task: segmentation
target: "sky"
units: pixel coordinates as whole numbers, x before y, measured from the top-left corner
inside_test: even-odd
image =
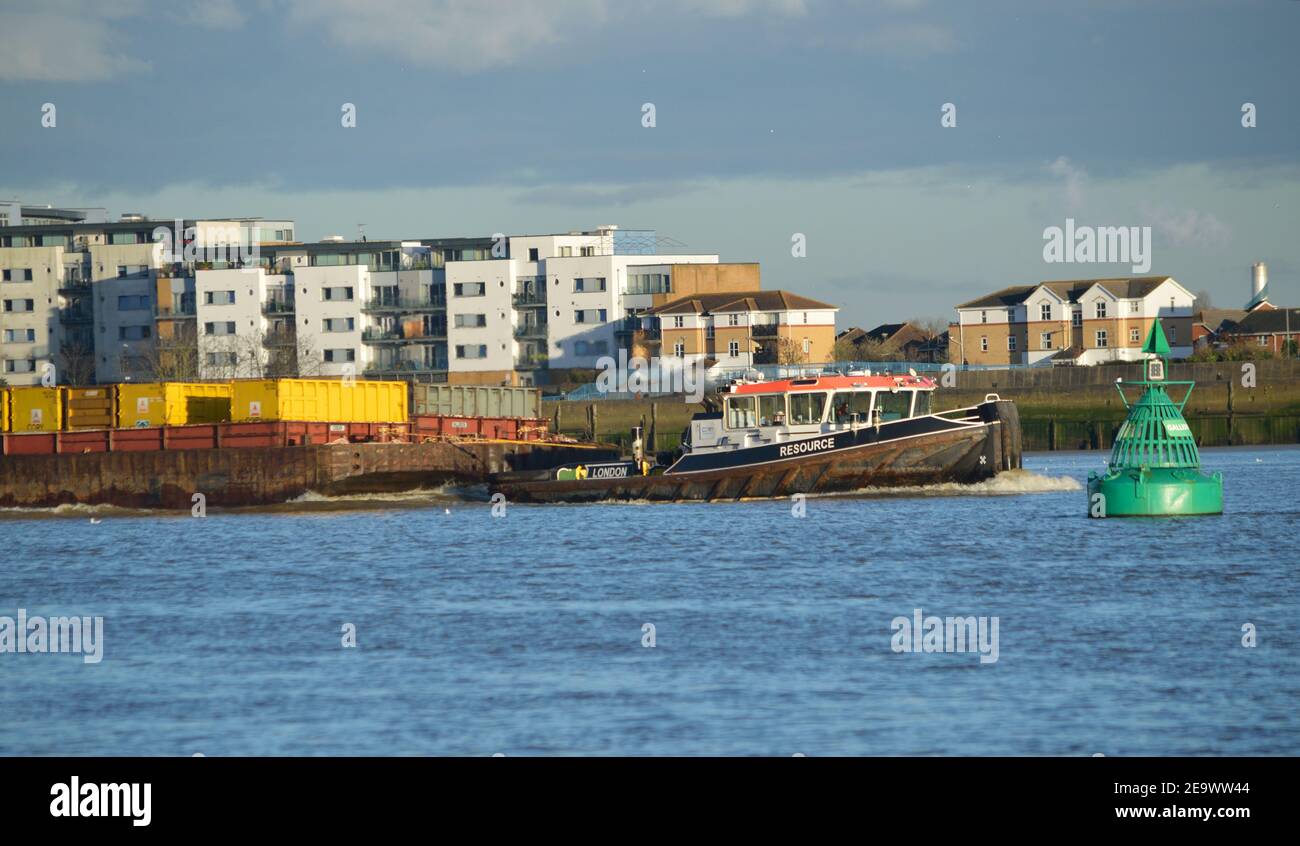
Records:
[[[0,0],[0,197],[171,217],[257,216],[294,219],[300,239],[364,231],[370,239],[562,232],[608,224],[659,231],[672,250],[761,263],[763,287],[785,289],[840,305],[839,326],[953,317],[953,305],[1007,285],[1134,274],[1131,263],[1049,264],[1043,254],[1047,226],[1150,227],[1151,274],[1171,275],[1220,307],[1240,307],[1248,299],[1251,262],[1267,261],[1273,302],[1300,305],[1300,100],[1293,89],[1300,76],[1300,3],[1295,0],[1077,0],[1071,3],[808,0],[143,0]],[[345,103],[354,108],[355,126],[343,126]]]

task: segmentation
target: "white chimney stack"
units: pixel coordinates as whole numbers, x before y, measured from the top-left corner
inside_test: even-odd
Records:
[[[1257,262],[1252,265],[1252,300],[1261,296],[1267,285],[1267,265],[1263,262]]]

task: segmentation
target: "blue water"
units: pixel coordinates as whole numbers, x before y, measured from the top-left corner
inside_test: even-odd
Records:
[[[972,496],[931,489],[902,497],[813,497],[799,520],[788,503],[508,507],[505,518],[492,518],[489,506],[434,494],[389,501],[305,503],[268,512],[211,513],[205,518],[109,511],[22,512],[0,514],[0,615],[103,615],[104,660],[91,666],[75,655],[0,654],[0,754],[47,755],[843,754],[1190,755],[1300,754],[1300,588],[1295,540],[1300,536],[1300,448],[1206,450],[1205,467],[1224,471],[1228,513],[1216,518],[1088,521],[1080,482],[1103,462],[1101,453],[1042,453],[1025,459],[1033,475],[999,479]],[[891,621],[920,607],[928,614],[998,616],[999,660],[982,664],[975,653],[899,654],[891,650]],[[345,623],[356,625],[357,648],[340,646]],[[1241,645],[1245,623],[1256,626],[1257,647]],[[641,645],[646,623],[655,626],[655,647]]]

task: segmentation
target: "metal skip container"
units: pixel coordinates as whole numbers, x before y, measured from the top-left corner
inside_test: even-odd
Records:
[[[321,421],[335,423],[403,423],[408,421],[407,383],[400,381],[348,381],[320,379],[278,379],[274,380],[238,380],[232,383],[231,419],[236,422],[251,421]]]
[[[64,422],[66,430],[105,429],[118,425],[115,404],[115,390],[113,386],[101,386],[84,388],[70,387],[65,389],[64,398]]]
[[[458,417],[517,418],[540,418],[540,392],[537,388],[491,386],[417,384],[413,388],[413,408],[416,415],[436,415]]]
[[[117,386],[117,425],[121,428],[132,428],[220,423],[230,420],[231,406],[231,388],[229,383],[124,383]]]
[[[10,431],[15,433],[30,432],[58,432],[63,426],[63,404],[62,399],[63,389],[55,387],[51,388],[31,386],[9,388],[10,400]]]

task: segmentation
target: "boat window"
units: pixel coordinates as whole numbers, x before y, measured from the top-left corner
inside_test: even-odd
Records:
[[[871,391],[846,392],[842,391],[836,393],[832,402],[833,421],[840,424],[851,423],[852,415],[857,414],[859,422],[864,423],[869,421]]]
[[[907,417],[910,408],[912,391],[900,391],[896,393],[885,390],[876,393],[876,401],[882,423]]]
[[[914,417],[927,415],[931,414],[931,402],[932,396],[930,391],[917,390],[912,415]]]
[[[755,409],[756,405],[756,398],[751,396],[736,397],[727,397],[726,403],[727,407],[727,427],[733,429],[748,428],[756,425]]]
[[[794,424],[802,424],[819,423],[823,415],[827,393],[795,393],[790,395],[790,421]]]
[[[759,426],[780,426],[786,423],[785,394],[763,395],[758,397],[758,406]]]

